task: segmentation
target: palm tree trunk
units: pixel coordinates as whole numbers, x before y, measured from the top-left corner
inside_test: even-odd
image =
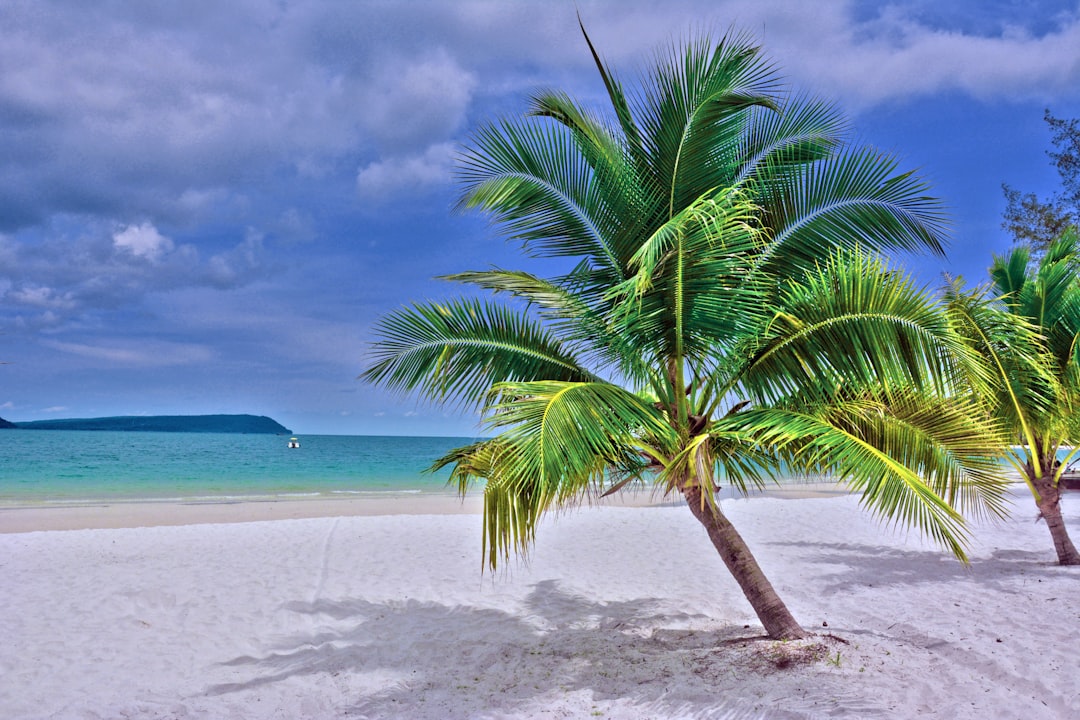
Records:
[[[1032,479],[1033,484],[1039,495],[1038,505],[1041,516],[1046,522],[1051,535],[1060,565],[1080,565],[1080,555],[1069,537],[1065,523],[1061,513],[1060,502],[1061,495],[1059,486],[1053,483],[1045,473],[1043,478],[1036,480]]]
[[[745,542],[728,519],[723,515],[718,506],[702,502],[702,495],[700,487],[694,485],[681,489],[692,513],[705,528],[711,541],[721,556],[725,564],[740,586],[769,636],[775,639],[798,639],[807,637],[808,633],[799,625],[778,595],[756,561]]]

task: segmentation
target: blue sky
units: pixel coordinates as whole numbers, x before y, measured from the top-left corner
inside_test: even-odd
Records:
[[[479,122],[519,111],[535,88],[559,87],[598,107],[605,99],[569,0],[482,2],[199,1],[174,3],[8,0],[0,6],[0,361],[0,416],[14,420],[131,414],[250,413],[270,415],[299,433],[473,435],[477,419],[384,392],[357,381],[377,318],[402,304],[451,295],[455,288],[431,279],[436,274],[490,266],[528,267],[481,217],[454,213],[453,152]],[[577,5],[601,54],[628,82],[656,48],[697,30],[745,29],[759,41],[796,89],[833,100],[847,112],[859,140],[898,155],[904,169],[919,169],[950,209],[954,232],[947,257],[897,257],[922,283],[937,287],[943,270],[980,282],[992,255],[1010,245],[1000,228],[1001,182],[1046,195],[1056,188],[1043,109],[1062,117],[1080,117],[1080,2],[899,0],[891,3],[754,0],[579,0]]]

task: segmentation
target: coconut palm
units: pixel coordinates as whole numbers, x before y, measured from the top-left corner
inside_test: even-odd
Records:
[[[479,131],[461,158],[462,206],[486,211],[527,254],[563,261],[553,278],[497,268],[447,276],[500,297],[417,304],[383,318],[365,377],[378,384],[480,409],[493,438],[454,451],[440,461],[462,491],[484,481],[484,553],[491,566],[530,545],[543,512],[643,481],[685,498],[772,638],[805,636],[721,508],[716,489],[724,482],[746,492],[783,473],[829,473],[849,483],[872,510],[922,529],[963,558],[964,524],[959,509],[1000,510],[999,489],[988,454],[999,449],[991,425],[958,393],[973,366],[969,351],[928,296],[874,255],[877,248],[941,249],[943,216],[919,179],[895,172],[896,161],[869,150],[846,147],[839,113],[824,103],[782,94],[780,78],[745,37],[728,35],[716,43],[702,37],[661,55],[635,95],[629,95],[589,45],[613,107],[607,120],[559,92],[537,93],[525,118],[502,120]]]
[[[1017,247],[1005,256],[995,256],[990,272],[993,285],[966,293],[960,280],[947,289],[947,300],[959,328],[984,357],[995,378],[993,404],[999,417],[1019,444],[1011,446],[1005,456],[1025,480],[1050,531],[1060,565],[1080,565],[1080,556],[1070,538],[1060,510],[1060,484],[1062,475],[1080,451],[1080,249],[1075,229],[1068,230],[1035,263],[1027,247]]]

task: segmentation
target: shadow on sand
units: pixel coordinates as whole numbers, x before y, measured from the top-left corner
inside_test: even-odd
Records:
[[[238,657],[225,665],[252,671],[248,681],[214,686],[207,693],[222,694],[252,689],[298,676],[324,674],[353,677],[357,701],[348,714],[363,717],[398,717],[423,707],[423,717],[496,718],[543,708],[545,700],[580,692],[586,717],[589,702],[605,702],[608,717],[677,717],[732,720],[806,718],[818,715],[810,710],[811,698],[740,697],[741,681],[780,671],[770,653],[775,644],[741,626],[720,626],[701,616],[658,612],[655,600],[597,603],[561,591],[553,580],[536,584],[519,613],[479,607],[454,607],[435,602],[372,602],[361,599],[289,604],[288,610],[310,616],[322,629],[285,639],[263,657]],[[824,672],[820,663],[784,672]],[[863,717],[878,716],[874,708],[864,707]]]
[[[1009,549],[998,549],[988,557],[975,557],[966,565],[944,551],[926,550],[907,550],[874,545],[839,543],[801,543],[770,543],[776,547],[784,547],[798,553],[804,561],[840,568],[812,574],[822,593],[840,593],[858,587],[910,586],[950,582],[958,580],[974,581],[997,590],[1008,589],[1004,584],[1021,577],[1035,578],[1056,576],[1063,569],[1053,563],[1046,552]]]

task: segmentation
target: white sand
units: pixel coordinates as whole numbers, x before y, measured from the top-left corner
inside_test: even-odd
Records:
[[[528,565],[512,563],[506,576],[480,578],[478,514],[383,515],[138,528],[0,534],[0,718],[888,718],[1080,718],[1080,568],[1057,568],[1045,525],[1034,523],[1032,501],[1019,494],[1015,518],[1000,526],[977,526],[971,567],[965,567],[915,538],[883,529],[850,498],[727,500],[724,506],[803,626],[839,637],[824,639],[830,659],[778,669],[773,662],[793,647],[760,639],[761,627],[689,511],[681,507],[612,507],[583,509],[545,524]],[[1080,541],[1080,493],[1064,501],[1070,529]]]

